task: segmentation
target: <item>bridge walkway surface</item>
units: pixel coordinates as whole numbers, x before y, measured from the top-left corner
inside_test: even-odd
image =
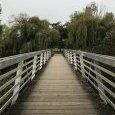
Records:
[[[22,94],[24,96],[20,96],[20,97],[14,107],[11,108],[9,112],[8,110],[6,113],[6,115],[105,115],[104,113],[100,114],[98,110],[99,108],[96,107],[98,102],[94,101],[93,100],[92,98],[96,96],[95,92],[90,91],[90,94],[89,91],[92,88],[88,85],[84,83],[83,82],[75,73],[67,62],[65,58],[60,54],[55,54],[50,60],[46,67],[40,75],[39,80],[38,78],[34,80],[32,84],[29,84],[29,88],[25,89],[28,90]],[[109,113],[106,114],[109,115]]]

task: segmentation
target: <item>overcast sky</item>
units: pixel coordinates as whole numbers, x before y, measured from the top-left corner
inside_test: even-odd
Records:
[[[74,11],[81,10],[88,4],[91,2],[96,2],[100,7],[100,5],[105,6],[107,11],[111,11],[115,13],[115,0],[0,0],[2,4],[2,21],[3,23],[7,23],[11,15],[18,15],[20,13],[26,13],[30,15],[30,16],[34,16],[35,15],[41,17],[39,18],[50,20],[48,21],[53,22],[62,21],[63,23],[69,20],[69,17]]]

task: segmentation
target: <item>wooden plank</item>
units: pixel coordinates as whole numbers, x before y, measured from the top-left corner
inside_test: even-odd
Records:
[[[16,107],[16,109],[21,110],[26,110],[24,109],[29,110],[46,110],[47,109],[52,110],[53,109],[57,110],[64,109],[62,110],[71,109],[72,110],[77,108],[78,109],[85,109],[90,110],[88,109],[93,109],[95,108],[91,105],[85,106],[87,105],[80,106],[82,105],[72,105],[74,106],[70,105],[57,105],[53,106],[55,105],[51,106],[45,105],[41,106],[37,105],[30,105],[26,106],[28,105],[24,105],[20,106],[20,105]],[[15,108],[11,109],[11,110],[15,110],[13,109]]]
[[[87,113],[87,115],[90,114],[94,114],[98,113],[94,110],[92,109],[86,110],[88,109],[78,109],[70,110],[72,109],[68,110],[70,109],[63,110],[59,109],[61,110],[54,110],[56,109],[52,110],[46,110],[48,109],[44,110],[24,110],[22,111],[23,115],[26,113],[27,114],[39,114],[37,115],[42,114],[56,114],[54,113],[61,114],[67,114],[65,113],[74,114],[82,114]],[[12,113],[17,113],[17,110],[13,110]]]

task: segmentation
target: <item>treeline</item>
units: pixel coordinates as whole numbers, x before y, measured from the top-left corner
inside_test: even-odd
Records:
[[[37,17],[29,17],[29,16],[25,14],[21,14],[17,17],[13,18],[13,20],[11,22],[10,27],[6,25],[3,25],[2,30],[2,36],[0,40],[0,57],[8,56],[28,52],[36,51],[54,47],[57,46],[58,42],[59,37],[60,39],[60,34],[57,30],[53,28],[47,20],[41,20]]]
[[[87,5],[85,9],[84,10],[80,12],[76,11],[75,13],[71,15],[70,20],[71,21],[67,22],[63,25],[59,22],[51,24],[51,23],[46,20],[42,20],[37,17],[29,17],[29,16],[25,14],[21,14],[13,19],[11,22],[10,26],[5,25],[1,26],[0,27],[0,57],[19,54],[22,53],[29,52],[46,49],[49,48],[59,48],[60,50],[63,48],[67,48],[92,52],[109,55],[111,55],[115,56],[115,18],[114,14],[110,12],[104,13],[100,13],[98,6],[94,3],[90,3],[92,4]]]
[[[113,13],[109,13],[109,12],[103,14],[97,9],[99,9],[97,5],[95,3],[91,3],[91,4],[86,6],[86,7],[83,11],[79,12],[76,11],[71,17],[71,19],[69,23],[67,29],[68,27],[68,35],[67,44],[66,44],[68,48],[84,50],[97,53],[105,54],[110,55],[114,55],[115,57],[115,18]]]

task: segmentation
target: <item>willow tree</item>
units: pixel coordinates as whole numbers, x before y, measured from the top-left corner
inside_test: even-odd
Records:
[[[97,10],[97,6],[93,3],[89,5],[85,8],[85,10],[81,12],[76,12],[71,16],[71,20],[69,25],[68,28],[69,33],[69,37],[71,44],[75,44],[73,46],[73,48],[83,49],[87,47],[92,46],[94,43],[95,45],[96,34],[98,26],[98,21]]]
[[[94,3],[90,3],[92,4],[87,5],[85,9],[84,10],[80,12],[76,11],[71,17],[70,22],[68,28],[68,33],[69,39],[68,37],[67,43],[69,47],[69,48],[78,49],[88,50],[89,51],[104,54],[108,54],[115,55],[115,38],[114,40],[115,34],[115,18],[113,13],[106,12],[105,14],[101,15],[99,13],[97,5]]]
[[[57,32],[58,34],[57,30],[52,30],[49,25],[49,22],[46,20],[42,20],[37,17],[29,17],[28,15],[24,14],[20,14],[19,16],[13,17],[13,18],[10,22],[10,27],[7,34],[6,31],[4,37],[8,38],[4,40],[4,43],[2,49],[1,47],[2,52],[1,56],[5,56],[14,55],[16,54],[28,52],[35,51],[48,48],[50,43],[50,41],[48,40],[54,41],[56,41],[52,39],[58,39]]]

